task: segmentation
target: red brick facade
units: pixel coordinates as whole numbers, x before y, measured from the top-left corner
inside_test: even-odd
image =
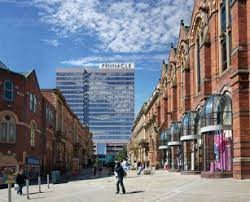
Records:
[[[244,0],[227,0],[223,1],[217,0],[196,0],[195,2],[190,26],[185,26],[181,21],[178,43],[170,49],[168,62],[162,64],[162,72],[160,81],[157,87],[157,99],[150,99],[146,124],[154,122],[155,128],[160,130],[157,134],[158,141],[166,129],[170,129],[169,137],[168,141],[171,143],[165,146],[173,151],[174,146],[181,144],[182,148],[178,152],[170,155],[168,166],[173,166],[174,162],[183,162],[178,165],[178,169],[184,169],[185,166],[190,170],[204,172],[204,175],[211,173],[231,175],[236,179],[243,179],[250,178],[250,73],[250,50],[249,46],[250,36],[250,1]],[[193,115],[197,112],[200,117],[196,127],[186,133],[188,134],[183,136],[184,114]],[[153,165],[157,164],[161,160],[165,161],[166,156],[159,158],[159,150],[155,139],[149,153],[150,160]],[[176,121],[180,126],[180,137],[174,137],[171,128]],[[184,165],[183,158],[196,163],[194,166]],[[151,131],[150,137],[157,136]],[[212,109],[211,113],[206,109]]]
[[[166,75],[162,75],[161,82],[161,91],[167,98],[167,102],[161,101],[161,108],[165,109],[165,114],[171,114],[165,119],[161,119],[161,124],[170,129],[170,124],[181,120],[185,112],[198,110],[202,108],[209,96],[219,94],[228,94],[232,101],[232,108],[233,156],[232,161],[234,178],[241,179],[250,178],[250,116],[249,112],[250,104],[249,82],[250,58],[250,53],[249,44],[250,36],[249,32],[250,6],[250,1],[242,0],[225,1],[225,5],[220,1],[206,1],[196,0],[192,16],[191,25],[188,27],[181,23],[179,38],[176,48],[171,48]],[[225,34],[223,31],[223,19],[221,14],[223,10],[224,5],[227,18],[226,23]],[[197,72],[197,53],[200,56],[200,73]],[[224,55],[223,48],[223,38],[226,38],[227,48],[226,46]],[[228,64],[224,71],[223,67],[224,63]],[[197,51],[197,43],[199,43],[199,54]],[[226,63],[224,60],[225,54],[227,54]],[[201,77],[199,82],[198,73]]]
[[[0,107],[1,135],[2,135],[0,143],[1,144],[0,153],[14,155],[20,167],[24,167],[27,170],[32,167],[38,172],[42,173],[51,170],[53,167],[52,162],[54,127],[55,125],[52,119],[52,123],[48,124],[45,115],[46,107],[51,109],[53,114],[55,111],[52,105],[46,101],[40,92],[39,85],[36,76],[35,71],[25,74],[20,74],[4,69],[0,69]],[[12,82],[12,100],[6,100],[4,88],[7,80]],[[14,140],[12,141],[8,141],[8,136],[9,130],[13,130]],[[40,165],[30,165],[29,161],[35,160],[39,160]],[[33,141],[31,138],[33,137],[32,132],[32,127],[34,127],[34,136]],[[12,125],[11,127],[6,125],[8,124]],[[11,122],[8,122],[9,118]]]
[[[92,142],[92,135],[89,131],[88,127],[82,125],[76,115],[71,111],[69,106],[68,106],[64,97],[60,91],[56,89],[50,90],[42,90],[43,97],[46,97],[49,102],[55,107],[56,111],[56,136],[55,140],[57,147],[55,148],[57,156],[56,157],[56,168],[63,170],[71,170],[71,163],[73,159],[79,159],[79,163],[81,167],[86,167],[89,161],[92,157],[92,149],[90,149]]]
[[[58,133],[57,116],[58,112],[57,105],[51,101],[51,97],[46,95],[47,94],[40,90],[35,71],[28,73],[16,73],[0,66],[0,151],[1,155],[11,155],[16,159],[18,166],[24,168],[27,173],[31,178],[40,174],[45,174],[57,168],[62,168],[57,166],[58,154],[65,160],[63,165],[64,171],[70,171],[72,158],[80,158],[80,166],[86,166],[91,158],[92,154],[90,149],[92,136],[87,127],[82,125],[77,117],[71,112],[64,99],[61,94],[63,112],[64,116],[63,123],[65,134],[65,138],[63,141],[65,150],[57,150],[57,148],[63,148],[57,142]],[[76,148],[76,143],[81,146]]]

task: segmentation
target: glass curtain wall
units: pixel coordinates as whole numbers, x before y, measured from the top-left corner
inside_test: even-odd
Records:
[[[200,153],[198,142],[199,134],[198,136],[199,130],[199,112],[193,111],[191,112],[186,112],[183,116],[181,126],[181,135],[183,159],[182,158],[183,164],[183,170],[186,171],[190,170],[194,171],[195,170],[199,170],[199,151]]]
[[[182,166],[181,163],[182,165],[181,158],[182,160],[181,147],[180,137],[181,131],[181,123],[177,122],[175,122],[171,124],[170,131],[170,142],[168,144],[171,148],[171,158],[172,156],[171,165],[171,169],[174,170],[180,170]]]

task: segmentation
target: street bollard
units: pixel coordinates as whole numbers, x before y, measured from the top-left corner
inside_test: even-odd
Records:
[[[29,181],[30,180],[26,179],[26,193],[27,199],[30,199],[29,194]]]
[[[11,183],[8,183],[8,202],[11,202],[12,197],[11,196],[11,185],[12,187]]]
[[[50,183],[49,179],[50,181],[49,176],[49,174],[47,174],[47,182],[48,188],[50,188],[49,183]]]
[[[41,192],[41,177],[39,175],[38,180],[39,192],[40,194]]]

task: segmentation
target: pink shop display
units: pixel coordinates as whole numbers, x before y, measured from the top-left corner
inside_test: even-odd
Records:
[[[214,162],[213,160],[210,164],[210,172],[223,171],[231,171],[232,169],[232,165],[231,160],[232,162],[231,145],[231,139],[225,137],[225,133],[223,132],[219,132],[221,133],[214,134]]]

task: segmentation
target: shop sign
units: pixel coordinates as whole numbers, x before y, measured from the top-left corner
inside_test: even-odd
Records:
[[[17,171],[17,167],[15,166],[7,166],[5,167],[0,167],[0,185],[2,184],[15,183],[15,179]]]
[[[40,159],[36,157],[30,156],[26,158],[26,165],[40,165]]]
[[[99,69],[134,69],[135,67],[134,63],[101,63],[103,64],[99,64]]]

